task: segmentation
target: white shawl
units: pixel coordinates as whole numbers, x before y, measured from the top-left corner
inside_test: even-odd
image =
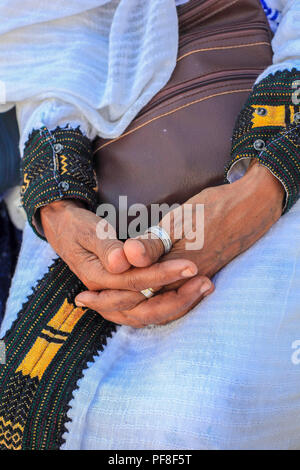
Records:
[[[43,123],[43,116],[56,114],[63,102],[72,106],[67,111],[72,120],[77,122],[83,118],[86,133],[91,137],[97,132],[104,137],[115,137],[121,134],[140,110],[167,82],[175,66],[178,43],[176,4],[173,0],[70,0],[63,2],[56,0],[5,0],[0,2],[0,79],[5,90],[5,103],[0,104],[0,112],[18,103],[19,107],[18,112],[22,128]],[[28,103],[36,103],[35,117],[31,123],[32,108],[28,109]]]
[[[98,134],[106,138],[116,137],[122,133],[140,110],[167,82],[175,66],[178,44],[176,4],[184,3],[185,0],[79,0],[68,0],[64,2],[55,0],[1,0],[0,8],[0,112],[16,104],[21,136],[20,146],[21,152],[29,132],[44,125],[51,128],[69,123],[75,126],[79,125],[88,137],[93,138]],[[273,41],[274,64],[260,76],[259,80],[271,72],[294,67],[300,68],[300,40],[299,36],[300,0],[262,0],[265,10],[270,20],[278,19],[277,10],[281,11],[280,24]],[[5,91],[5,104],[1,104],[1,92]]]

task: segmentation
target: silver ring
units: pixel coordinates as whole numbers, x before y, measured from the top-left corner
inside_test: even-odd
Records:
[[[140,291],[146,298],[150,298],[154,296],[155,294],[152,288],[148,288]]]
[[[146,232],[147,233],[152,233],[158,237],[161,241],[163,244],[165,252],[165,254],[169,253],[173,246],[172,241],[169,235],[162,227],[158,226],[153,226],[149,228],[148,228]]]

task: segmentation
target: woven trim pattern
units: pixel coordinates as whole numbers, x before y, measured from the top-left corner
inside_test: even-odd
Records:
[[[300,188],[300,117],[299,94],[296,90],[300,88],[300,72],[294,68],[291,72],[287,70],[271,74],[255,86],[237,120],[233,134],[231,159],[225,171],[226,180],[228,181],[228,173],[236,163],[242,159],[249,158],[255,159],[268,168],[283,185],[286,191],[286,198],[283,212],[287,212],[299,198]]]
[[[12,326],[3,339],[6,347],[6,363],[0,365],[0,450],[58,450],[64,442],[62,436],[67,430],[65,425],[69,420],[67,414],[79,379],[83,377],[83,371],[103,349],[115,329],[115,325],[104,319],[97,313],[87,309],[79,308],[74,305],[74,298],[84,287],[62,260],[58,259],[50,268],[48,272],[38,284]]]
[[[50,131],[46,127],[33,131],[25,145],[24,154],[22,161],[22,177],[23,181],[21,191],[22,202],[30,224],[37,235],[42,238],[41,234],[36,229],[34,219],[39,208],[60,199],[81,199],[89,209],[95,211],[97,203],[97,190],[96,181],[92,166],[92,146],[90,140],[83,135],[79,128],[73,129],[68,127],[64,128],[57,127],[54,131]]]

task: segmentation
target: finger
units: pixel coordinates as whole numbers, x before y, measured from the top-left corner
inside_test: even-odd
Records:
[[[141,322],[134,318],[130,318],[124,313],[120,311],[115,310],[107,311],[102,310],[102,300],[100,299],[102,292],[93,292],[89,291],[81,293],[85,295],[85,303],[84,305],[80,302],[75,299],[76,305],[79,307],[85,307],[94,311],[98,312],[101,316],[107,320],[117,324],[122,325],[130,326],[136,328],[141,328],[145,326]]]
[[[179,301],[174,297],[175,306],[168,310],[167,309],[162,310],[158,316],[159,321],[155,324],[164,325],[176,320],[187,314],[191,310],[203,300],[207,296],[211,294],[214,290],[214,285],[208,278],[202,277],[202,280],[199,280],[199,285],[197,286],[196,282],[196,278],[190,281],[187,281],[185,287],[186,291],[185,294]],[[183,289],[181,289],[181,292],[177,292],[178,299],[183,293]],[[155,311],[153,311],[151,315],[155,315]],[[187,299],[185,300],[185,295],[187,295]],[[150,320],[153,321],[153,320],[150,316]],[[167,313],[171,311],[171,314]]]
[[[117,313],[108,313],[102,316],[108,320],[118,325],[120,325],[129,326],[138,329],[143,328],[146,326],[141,323],[135,319],[132,319],[128,317],[120,312],[115,312]]]
[[[206,277],[198,276],[197,277],[188,281],[176,291],[176,290],[157,295],[143,302],[129,312],[124,312],[129,316],[146,325],[172,321],[173,319],[181,317],[184,313],[188,311],[197,303],[206,295],[213,290],[212,282]]]
[[[164,325],[170,322],[170,321],[174,321],[185,315],[197,305],[201,301],[206,297],[213,293],[215,289],[215,287],[213,283],[211,283],[211,288],[209,289],[199,298],[184,311],[180,312],[171,319],[173,320],[167,319],[166,319],[158,324],[160,325]]]
[[[132,266],[141,267],[145,267],[149,266],[158,261],[165,251],[162,241],[152,233],[148,233],[142,237],[131,239],[126,240],[124,244],[124,252],[126,257],[128,261]]]
[[[124,244],[124,250],[127,260],[132,266],[141,267],[149,266],[158,261],[159,259],[165,252],[164,246],[160,238],[151,232],[132,239],[128,239]],[[175,243],[176,239],[182,237],[182,207],[180,206],[166,215],[159,224],[167,233],[171,239],[172,243]]]
[[[102,314],[100,315],[107,320],[116,324],[119,325],[129,326],[135,328],[142,328],[146,325],[144,325],[140,322],[138,320],[127,317],[126,315],[121,312],[112,312],[108,313]]]
[[[110,313],[118,311],[121,312],[128,310],[130,310],[135,307],[141,302],[145,300],[145,297],[142,293],[122,290],[104,290],[100,292],[96,292],[87,291],[80,294],[80,298],[75,300],[77,305],[79,306],[79,304],[89,306],[89,308],[92,308],[102,314]]]
[[[106,271],[94,254],[81,253],[80,255],[82,262],[75,265],[70,264],[70,268],[74,271],[88,289],[92,291],[97,291],[105,289],[135,291],[139,291],[151,287],[155,289],[159,289],[163,286],[182,279],[185,280],[196,275],[199,270],[192,261],[183,259],[179,260],[171,260],[156,264],[148,268],[135,268],[120,274],[112,274]]]
[[[171,260],[160,263],[158,263],[146,268],[134,268],[121,274],[111,274],[104,271],[101,279],[102,289],[140,291],[150,287],[153,288],[158,288],[181,279],[187,279],[195,276],[198,272],[198,268],[192,261],[183,259],[179,260]]]
[[[117,235],[115,229],[106,220],[99,217],[99,222],[89,228],[89,230],[83,230],[79,235],[81,244],[88,250],[96,254],[99,258],[103,266],[108,272],[115,273],[122,273],[130,268],[130,264],[125,255],[123,248],[123,243],[117,239]]]

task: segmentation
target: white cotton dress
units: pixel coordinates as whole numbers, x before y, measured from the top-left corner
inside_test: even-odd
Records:
[[[119,327],[104,350],[86,370],[72,401],[63,449],[300,449],[300,200],[288,214],[284,215],[269,232],[250,249],[232,262],[215,277],[216,291],[184,317],[166,326],[149,327],[138,330],[126,326]],[[127,121],[124,117],[133,104],[127,102],[122,114],[119,108],[112,125],[111,113],[92,106],[90,92],[81,96],[68,90],[45,100],[47,93],[32,99],[28,96],[15,100],[12,88],[10,102],[17,102],[22,139],[25,140],[30,129],[41,123],[51,128],[65,121],[79,124],[90,137],[101,128],[104,135],[120,132]],[[48,244],[37,238],[27,224],[24,233],[24,239],[1,330],[1,337],[11,325],[33,285],[41,278],[56,255]],[[274,39],[274,64],[267,72],[300,66],[300,2],[291,0],[268,0],[263,2],[267,13],[274,22],[280,13],[281,21]],[[163,77],[157,77],[135,96],[135,103],[148,90],[148,98],[172,71],[174,50],[172,48]],[[25,2],[7,1],[1,2],[7,6],[19,3],[20,12]],[[166,0],[172,18],[175,5]],[[119,7],[126,2],[131,5],[139,0],[120,0]],[[169,36],[177,20],[168,22]],[[92,8],[102,3],[90,0],[87,4]],[[0,33],[0,67],[3,49]],[[79,9],[82,2],[68,2]],[[71,10],[70,20],[78,11]],[[58,13],[52,0],[54,16]],[[46,27],[40,18],[39,28]]]

